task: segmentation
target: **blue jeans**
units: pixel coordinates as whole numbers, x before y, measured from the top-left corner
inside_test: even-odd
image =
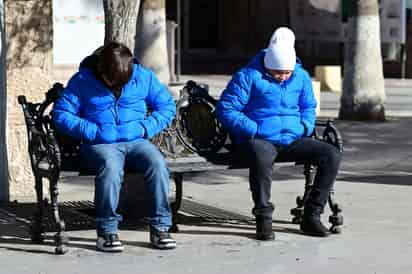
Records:
[[[139,140],[131,142],[126,142],[111,144],[83,145],[81,149],[81,156],[88,168],[96,172],[95,183],[95,197],[96,219],[97,235],[112,233],[117,233],[118,227],[118,223],[122,220],[122,216],[116,212],[118,205],[121,185],[123,181],[124,171],[125,166],[129,170],[143,174],[145,180],[149,203],[149,217],[150,225],[156,229],[162,231],[168,230],[172,223],[169,203],[168,199],[169,183],[169,174],[166,161],[156,146],[147,140]]]

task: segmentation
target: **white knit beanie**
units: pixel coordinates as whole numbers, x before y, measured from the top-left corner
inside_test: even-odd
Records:
[[[270,45],[265,54],[264,59],[264,64],[267,69],[274,70],[294,70],[296,62],[296,56],[295,49],[288,44],[279,43],[279,44],[275,43]]]
[[[294,47],[295,40],[295,36],[292,30],[286,27],[281,27],[277,29],[276,29],[274,33],[272,35],[268,46],[269,46],[274,43],[284,42],[285,43],[289,43]]]
[[[264,58],[264,64],[267,69],[274,70],[294,70],[296,62],[296,53],[294,47],[295,37],[292,31],[285,27],[281,27],[275,31],[275,32],[272,36],[269,46],[266,51]]]

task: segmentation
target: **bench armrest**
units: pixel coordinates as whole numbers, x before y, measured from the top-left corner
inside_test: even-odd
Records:
[[[341,152],[343,152],[343,140],[339,131],[333,123],[333,121],[331,120],[321,121],[323,120],[316,120],[314,134],[313,132],[313,137],[319,140],[324,141],[334,146]]]
[[[18,99],[23,111],[26,126],[28,139],[28,149],[33,172],[35,176],[39,176],[41,177],[50,175],[58,174],[60,164],[59,149],[55,138],[50,128],[51,121],[48,115],[44,115],[44,111],[46,108],[44,102],[35,104],[33,103],[27,102],[25,96],[19,96]]]
[[[36,177],[43,177],[58,176],[59,174],[61,164],[59,147],[51,125],[52,124],[50,115],[45,112],[55,101],[60,95],[63,89],[63,85],[59,83],[56,83],[49,89],[43,102],[39,103],[32,103],[27,101],[26,97],[22,95],[18,96],[18,101],[22,108],[26,125],[28,140],[28,149],[33,172]]]

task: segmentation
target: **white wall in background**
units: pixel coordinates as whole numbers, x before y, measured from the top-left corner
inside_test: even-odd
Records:
[[[53,58],[54,64],[78,64],[83,58],[91,53],[98,47],[102,45],[104,40],[104,13],[102,0],[53,0],[53,26],[54,30],[53,39]]]

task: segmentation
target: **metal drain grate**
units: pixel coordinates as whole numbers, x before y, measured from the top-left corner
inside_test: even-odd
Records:
[[[233,212],[209,205],[204,204],[187,199],[183,199],[180,211],[178,212],[185,215],[189,215],[195,218],[200,222],[226,223],[249,224],[254,223],[254,218]],[[95,209],[92,201],[69,201],[61,204],[61,209],[65,212],[70,211],[68,212],[78,213],[78,215],[83,217],[82,220],[86,219],[94,228]],[[125,218],[121,225],[122,226],[138,226],[147,224],[147,220],[143,218],[139,220],[134,220]],[[71,219],[65,222],[72,225],[82,225],[81,221]],[[183,225],[187,219],[185,218],[178,218]]]
[[[95,214],[94,203],[88,200],[81,201],[66,201],[59,204],[59,208],[66,225],[66,229],[69,230],[91,229],[95,229]],[[52,219],[48,221],[52,223]]]
[[[210,222],[214,222],[218,223],[222,222],[239,223],[243,223],[247,224],[254,223],[254,219],[248,216],[243,215],[226,210],[212,206],[199,203],[192,200],[183,199],[181,209],[182,212],[189,214],[193,216],[198,217],[203,219],[203,221]]]
[[[78,210],[87,209],[94,209],[94,204],[92,201],[88,200],[85,200],[81,201],[66,201],[59,204],[61,206],[64,208],[74,208]]]
[[[65,221],[66,229],[69,230],[75,230],[86,229],[95,227],[94,217],[90,217],[90,216],[77,210],[80,208],[90,208],[90,204],[85,201],[80,201],[78,202],[73,202],[61,203],[59,206],[59,211],[61,218]],[[33,203],[6,203],[0,205],[1,212],[7,212],[8,216],[21,223],[30,224],[33,218],[33,214],[37,208],[37,204]],[[50,206],[46,205],[44,209],[44,216],[43,223],[45,231],[56,231],[55,223],[54,222],[53,217]]]

